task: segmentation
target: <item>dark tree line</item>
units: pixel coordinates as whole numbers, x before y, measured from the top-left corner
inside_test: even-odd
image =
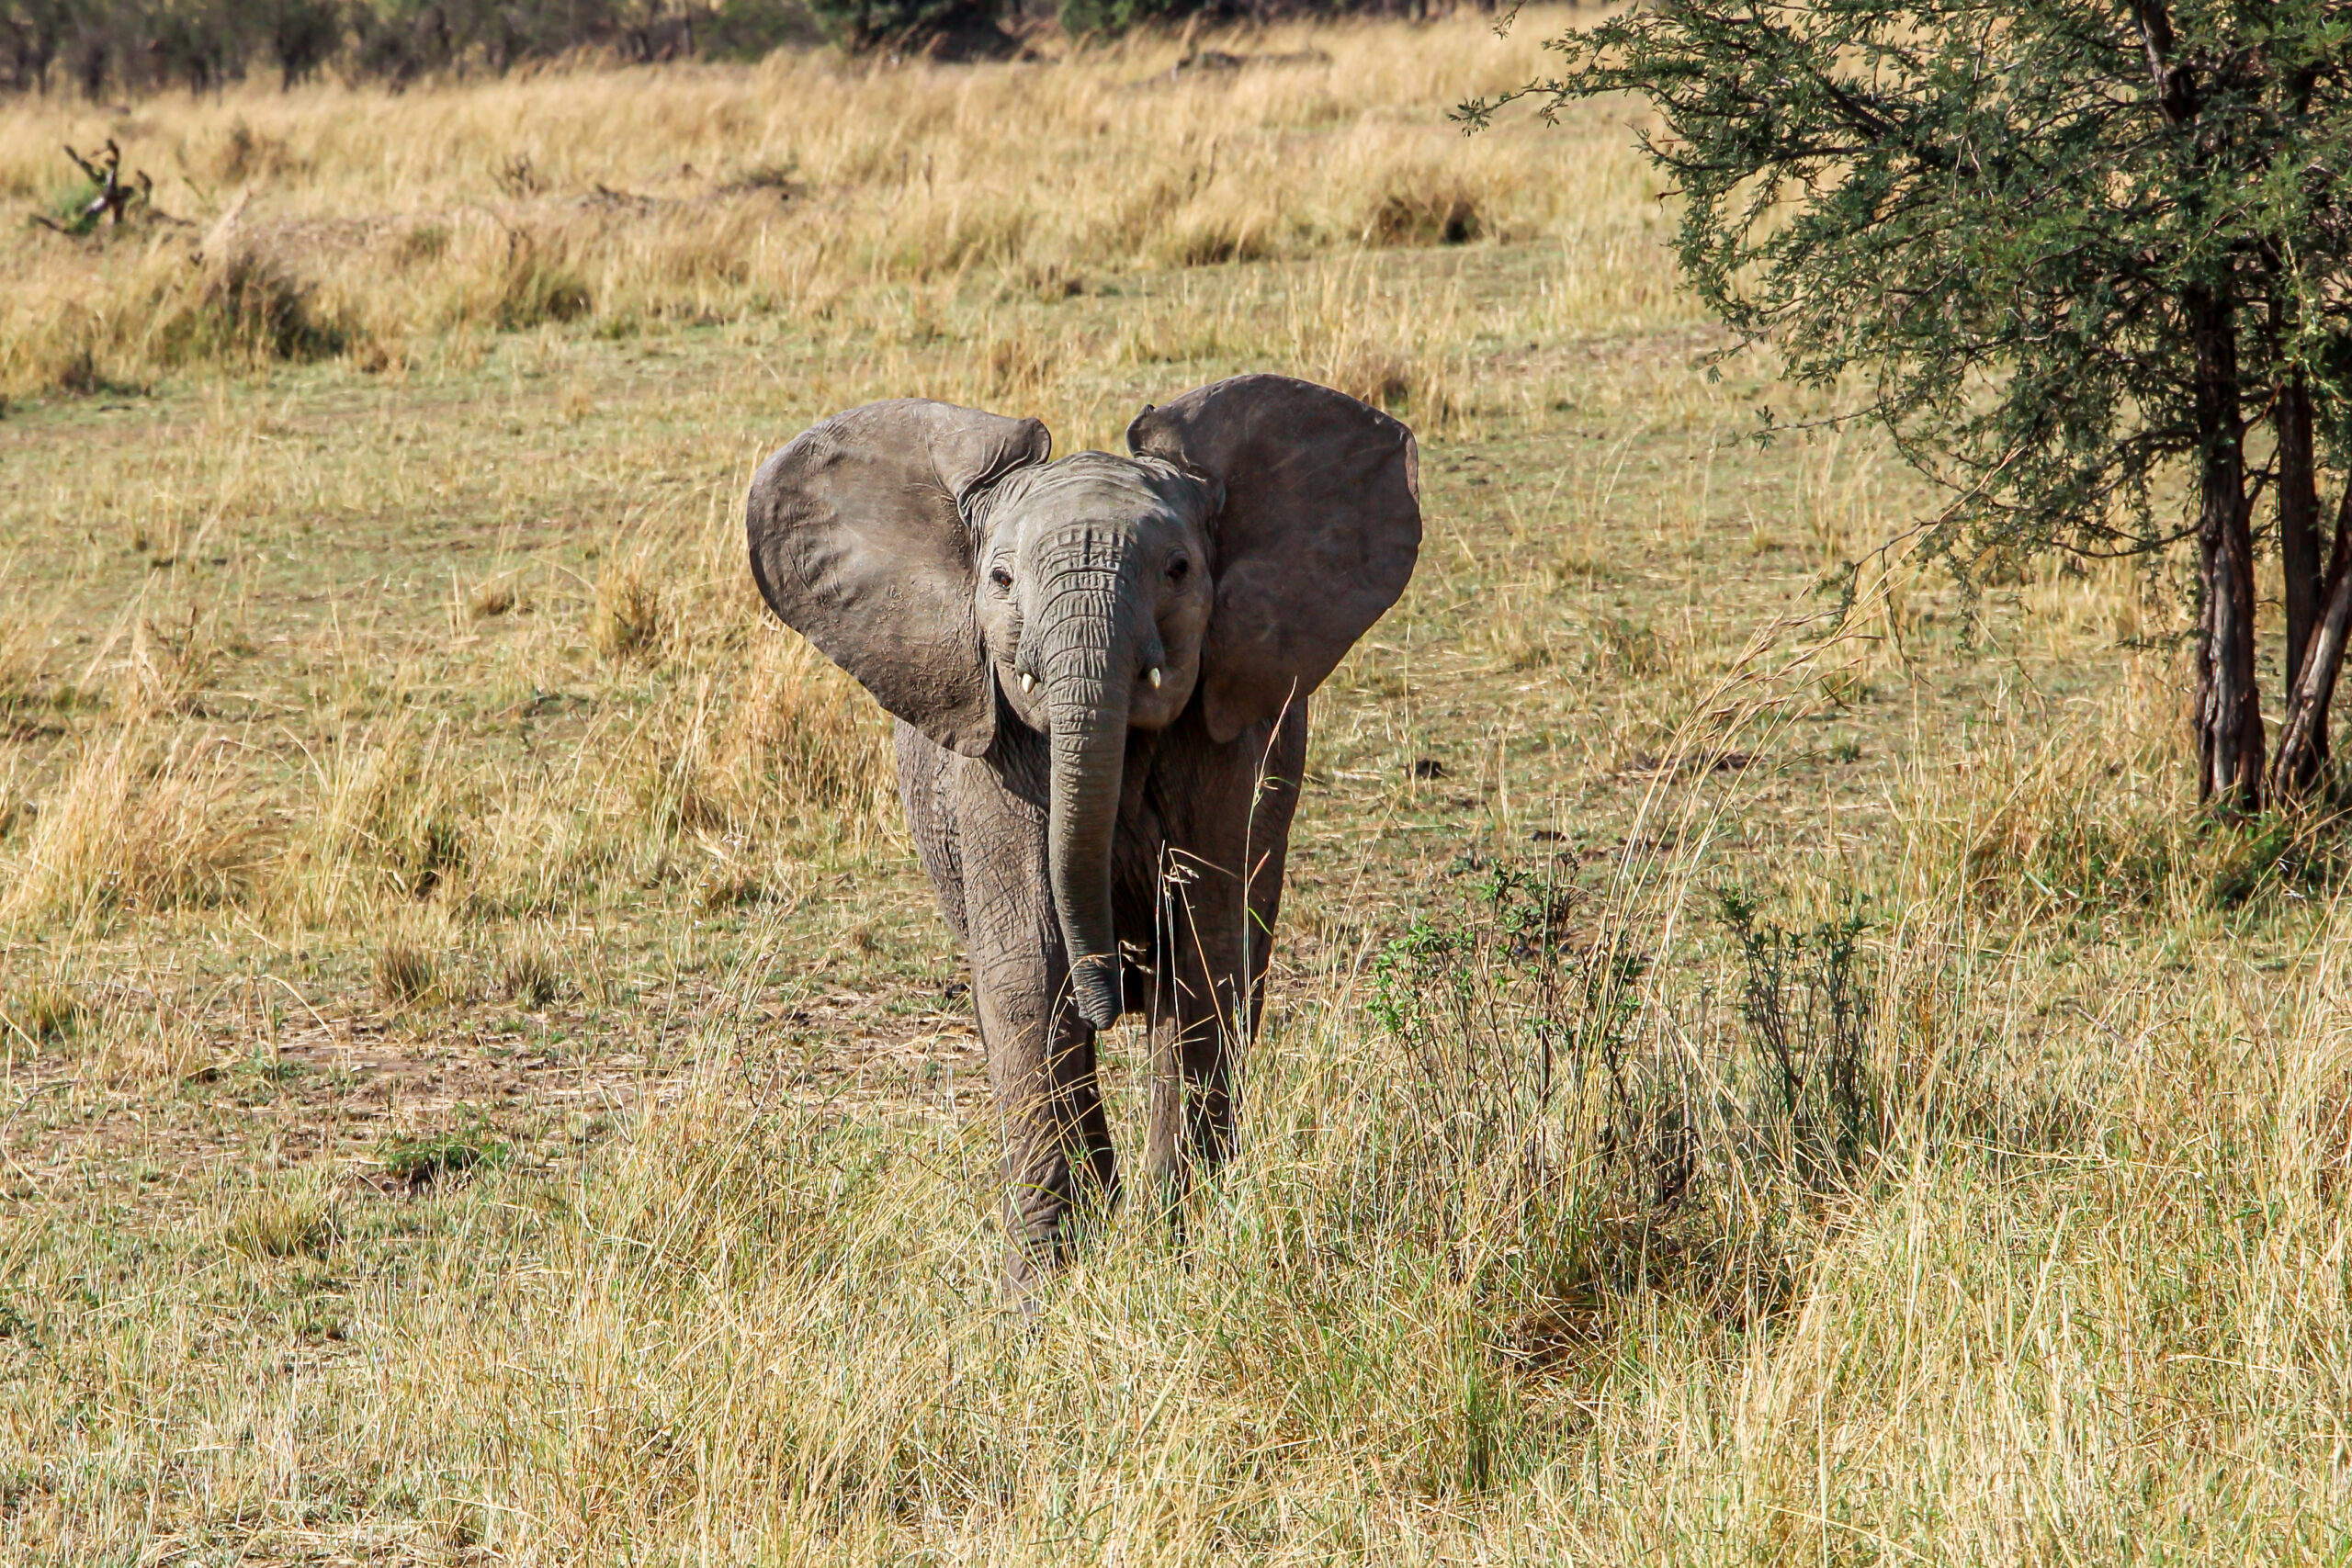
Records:
[[[813,33],[810,11],[797,0],[0,0],[0,90],[123,96],[169,87],[205,91],[262,74],[290,86],[330,68],[355,77],[403,83],[424,74],[465,69],[497,72],[582,49],[601,48],[635,61],[755,54]]]
[[[260,75],[290,86],[324,72],[400,85],[427,74],[469,70],[495,73],[583,49],[603,49],[631,61],[753,57],[784,44],[829,39],[854,50],[888,49],[954,56],[1008,52],[1023,32],[1057,19],[1069,33],[1114,32],[1150,23],[1253,19],[1316,12],[1423,15],[1442,0],[0,0],[0,91],[125,96],[170,87],[206,91]]]

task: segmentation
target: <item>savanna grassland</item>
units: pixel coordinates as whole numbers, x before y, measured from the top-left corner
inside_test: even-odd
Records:
[[[1250,64],[1202,70],[1170,39],[1018,64],[867,69],[828,55],[413,86],[0,106],[0,1561],[13,1562],[2324,1562],[2352,1551],[2351,930],[2323,856],[2190,825],[2172,569],[1987,564],[1973,595],[1902,547],[1933,498],[1864,433],[1754,441],[1758,411],[1826,412],[1723,344],[1674,288],[1665,210],[1618,110],[1459,136],[1447,107],[1531,77],[1563,16],[1528,15],[1506,39],[1474,19],[1289,28],[1213,40]],[[1242,368],[1306,375],[1388,406],[1420,434],[1428,533],[1415,585],[1323,691],[1265,1031],[1249,1058],[1242,1150],[1182,1250],[1128,1214],[1024,1316],[999,1299],[993,1135],[963,982],[899,824],[879,711],[761,609],[741,558],[739,502],[755,462],[818,416],[870,398],[924,394],[1046,419],[1062,451],[1113,444],[1141,404]],[[153,180],[153,217],[79,240],[19,221],[70,207],[58,145],[115,140]],[[1137,1143],[1134,1027],[1110,1043],[1125,1147]]]

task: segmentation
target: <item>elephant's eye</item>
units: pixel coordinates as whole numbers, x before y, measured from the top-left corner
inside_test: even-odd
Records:
[[[1190,570],[1190,562],[1188,558],[1182,555],[1178,555],[1170,561],[1166,570],[1171,581],[1181,583],[1187,579]]]
[[[990,569],[989,579],[993,585],[1001,590],[1009,589],[1012,586],[1013,579],[1012,574],[1005,566],[999,564]]]

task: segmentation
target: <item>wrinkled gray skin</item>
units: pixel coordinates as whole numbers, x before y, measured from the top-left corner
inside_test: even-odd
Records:
[[[1204,388],[1136,420],[1128,457],[1089,452],[1051,463],[1042,425],[913,400],[864,406],[814,427],[762,468],[747,508],[754,570],[768,602],[896,713],[900,787],[922,861],[969,962],[978,1019],[1006,1131],[1010,1283],[1018,1292],[1066,1257],[1084,1215],[1114,1201],[1119,1182],[1095,1075],[1095,1033],[1128,1010],[1145,1013],[1156,1045],[1148,1156],[1155,1190],[1170,1212],[1230,1148],[1236,1048],[1255,1031],[1306,738],[1306,697],[1408,579],[1419,539],[1416,457],[1405,427],[1337,393],[1278,377],[1247,377]]]

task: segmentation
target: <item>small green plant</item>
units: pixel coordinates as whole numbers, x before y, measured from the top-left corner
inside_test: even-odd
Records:
[[[448,1130],[414,1135],[391,1135],[379,1142],[375,1154],[389,1179],[412,1192],[423,1191],[446,1177],[482,1168],[495,1168],[507,1163],[512,1155],[511,1145],[498,1135],[476,1111],[461,1107],[459,1125]]]
[[[66,145],[65,153],[80,171],[82,179],[53,193],[45,212],[34,216],[33,222],[57,232],[78,237],[93,233],[102,222],[119,228],[132,206],[144,202],[152,209],[153,182],[143,171],[136,171],[129,181],[122,178],[120,147],[110,138],[95,162]]]
[[[1635,1042],[1646,963],[1623,930],[1585,928],[1576,918],[1583,893],[1552,869],[1470,863],[1470,901],[1462,918],[1442,921],[1423,914],[1374,961],[1369,1013],[1411,1065],[1412,1121],[1427,1145],[1412,1156],[1430,1178],[1429,1196],[1450,1225],[1472,1228],[1497,1218],[1523,1224],[1538,1208],[1587,1201],[1571,1191],[1594,1175],[1624,1197],[1620,1212],[1647,1212],[1679,1201],[1691,1173],[1689,1117],[1664,1104]]]
[[[1784,1148],[1802,1177],[1815,1186],[1827,1185],[1851,1172],[1886,1135],[1888,1106],[1872,1058],[1872,1003],[1858,941],[1867,923],[1857,914],[1797,931],[1761,919],[1753,897],[1736,887],[1717,891],[1718,912],[1733,936],[1743,965],[1739,1007],[1746,1042],[1757,1059],[1766,1089],[1757,1130]]]

